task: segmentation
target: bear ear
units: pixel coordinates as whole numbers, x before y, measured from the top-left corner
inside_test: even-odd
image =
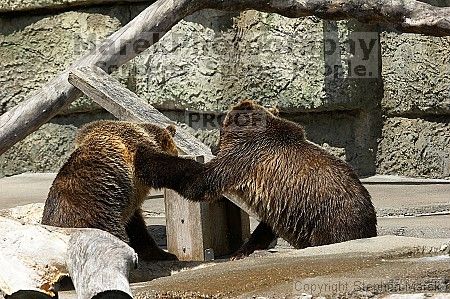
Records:
[[[275,107],[271,107],[271,108],[266,109],[272,114],[275,116],[279,116],[279,109]]]
[[[176,130],[176,126],[172,124],[168,126],[167,125],[166,130],[170,133],[172,137],[175,136]]]
[[[237,106],[238,109],[243,110],[252,110],[254,109],[256,105],[255,101],[248,99],[243,99],[245,100],[241,100],[240,102]]]

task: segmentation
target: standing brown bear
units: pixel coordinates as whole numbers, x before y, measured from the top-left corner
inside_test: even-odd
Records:
[[[138,162],[141,166],[139,176],[149,183],[162,182],[188,199],[195,201],[218,200],[224,193],[233,194],[243,199],[248,206],[258,215],[261,221],[249,239],[233,257],[240,258],[248,255],[258,249],[266,249],[277,236],[282,237],[296,248],[302,248],[376,236],[376,215],[369,193],[363,186],[352,168],[346,163],[333,156],[318,146],[306,140],[304,130],[299,124],[280,118],[270,111],[252,101],[245,100],[232,108],[228,113],[222,126],[218,156],[206,164],[200,164],[193,161],[176,157],[163,157],[157,153],[145,155],[145,148],[138,148]],[[165,169],[155,173],[154,169]]]
[[[177,156],[177,149],[172,137],[175,133],[175,126],[169,126],[166,130],[151,124],[140,124],[118,121],[97,121],[87,125],[78,132],[76,139],[76,148],[67,161],[61,168],[54,181],[47,198],[44,209],[42,224],[61,227],[94,228],[104,230],[129,243],[143,260],[177,259],[175,256],[159,248],[153,238],[148,232],[142,215],[141,206],[150,188],[161,188],[154,184],[146,185],[135,176],[136,149],[139,145],[147,150],[143,154],[154,152],[169,156]]]

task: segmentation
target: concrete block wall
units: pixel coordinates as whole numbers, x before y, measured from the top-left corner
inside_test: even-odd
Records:
[[[198,112],[202,117],[223,114],[230,105],[243,98],[253,98],[266,105],[278,105],[284,117],[304,124],[309,138],[350,163],[363,177],[377,173],[439,178],[450,178],[450,105],[449,38],[436,38],[382,31],[353,21],[323,21],[316,18],[290,19],[276,15],[251,11],[232,13],[205,10],[188,17],[177,25],[154,46],[113,74],[130,89],[175,120],[188,123],[192,132],[212,147],[218,140],[218,127],[190,121],[186,110]],[[16,0],[14,5],[0,7],[0,113],[4,113],[68,65],[97,42],[126,23],[146,7],[141,4],[95,6],[88,1],[32,1]],[[88,99],[81,98],[46,125],[0,157],[0,177],[28,171],[57,171],[70,152],[75,129],[86,122],[111,116]],[[361,75],[361,64],[367,72]],[[77,2],[89,5],[77,7]]]

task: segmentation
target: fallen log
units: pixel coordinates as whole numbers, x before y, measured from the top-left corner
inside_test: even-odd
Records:
[[[389,26],[403,32],[419,33],[436,36],[450,36],[450,8],[446,7],[440,8],[415,0],[294,0],[285,1],[247,0],[242,1],[234,0],[225,1],[221,0],[159,0],[147,8],[129,23],[106,39],[94,50],[73,63],[71,67],[46,84],[37,92],[29,95],[27,100],[0,116],[0,155],[16,143],[37,129],[57,114],[59,110],[67,106],[81,95],[67,80],[69,71],[82,66],[91,66],[96,65],[109,73],[133,58],[156,42],[180,20],[196,11],[207,8],[234,11],[240,11],[250,9],[275,13],[289,17],[303,17],[312,15],[325,19],[339,20],[352,18],[364,22]]]
[[[79,233],[89,233],[94,230],[98,235],[99,230],[86,228],[63,228],[40,225],[33,221],[27,222],[23,216],[29,214],[29,212],[38,213],[43,210],[43,203],[39,207],[32,205],[22,206],[20,215],[13,215],[9,213],[1,213],[8,216],[0,216],[0,274],[0,297],[5,296],[12,299],[51,298],[56,296],[56,292],[69,290],[73,288],[69,278],[69,271],[66,263],[68,250],[80,252],[84,249],[73,246],[74,242],[70,239],[72,234]],[[163,261],[141,262],[138,269],[132,269],[130,276],[130,282],[142,282],[165,276],[170,276],[173,271],[177,272],[183,269],[195,267],[201,263],[195,262]],[[115,289],[116,293],[129,296],[125,291]],[[108,290],[99,294],[98,299],[103,295],[108,295]],[[127,259],[127,257],[118,258],[116,255],[115,260]],[[99,261],[108,262],[100,257]],[[82,266],[79,262],[75,268]],[[7,210],[1,210],[1,212],[7,212]],[[105,247],[99,245],[99,249]],[[81,273],[82,269],[77,272]]]
[[[61,278],[68,275],[65,265],[65,254],[67,250],[67,244],[69,240],[69,236],[73,229],[66,229],[32,225],[24,225],[17,221],[2,217],[0,217],[0,230],[2,237],[0,240],[0,270],[0,290],[6,295],[11,295],[21,291],[37,291],[54,297],[56,293],[55,286]]]
[[[131,295],[128,279],[129,271],[137,267],[137,255],[132,248],[120,240],[106,232],[97,229],[83,228],[63,228],[31,224],[24,224],[18,221],[4,217],[0,217],[0,264],[0,295],[12,296],[10,298],[48,298],[55,297],[63,282],[64,278],[71,276],[79,298],[91,299],[94,295],[109,291],[113,291]]]
[[[137,268],[138,264],[138,257],[135,251],[128,245],[114,236],[104,231],[92,229],[73,233],[69,239],[66,261],[67,267],[75,288],[78,299],[84,299],[99,298],[103,295],[110,294],[115,296],[107,298],[132,298],[132,295],[128,279],[131,270]]]

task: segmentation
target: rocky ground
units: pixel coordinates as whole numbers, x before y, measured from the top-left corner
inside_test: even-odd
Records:
[[[395,177],[378,176],[365,179],[364,183],[371,194],[378,213],[378,225],[379,237],[365,240],[359,240],[302,250],[293,250],[284,240],[279,240],[277,246],[269,252],[259,252],[244,260],[231,262],[226,259],[218,259],[209,263],[187,262],[142,264],[139,269],[131,274],[132,286],[135,298],[210,298],[229,297],[252,298],[260,297],[275,298],[307,298],[324,296],[334,298],[408,298],[424,298],[434,294],[435,298],[450,298],[450,258],[449,254],[450,234],[450,182],[442,180],[418,180]],[[29,223],[38,222],[47,193],[54,174],[25,174],[1,179],[0,215],[12,217]],[[161,246],[165,246],[165,217],[163,200],[158,193],[153,193],[144,206],[147,223]],[[74,291],[60,292],[60,298],[76,298]],[[32,209],[19,207],[33,203]],[[256,226],[257,220],[251,219],[252,227]]]

